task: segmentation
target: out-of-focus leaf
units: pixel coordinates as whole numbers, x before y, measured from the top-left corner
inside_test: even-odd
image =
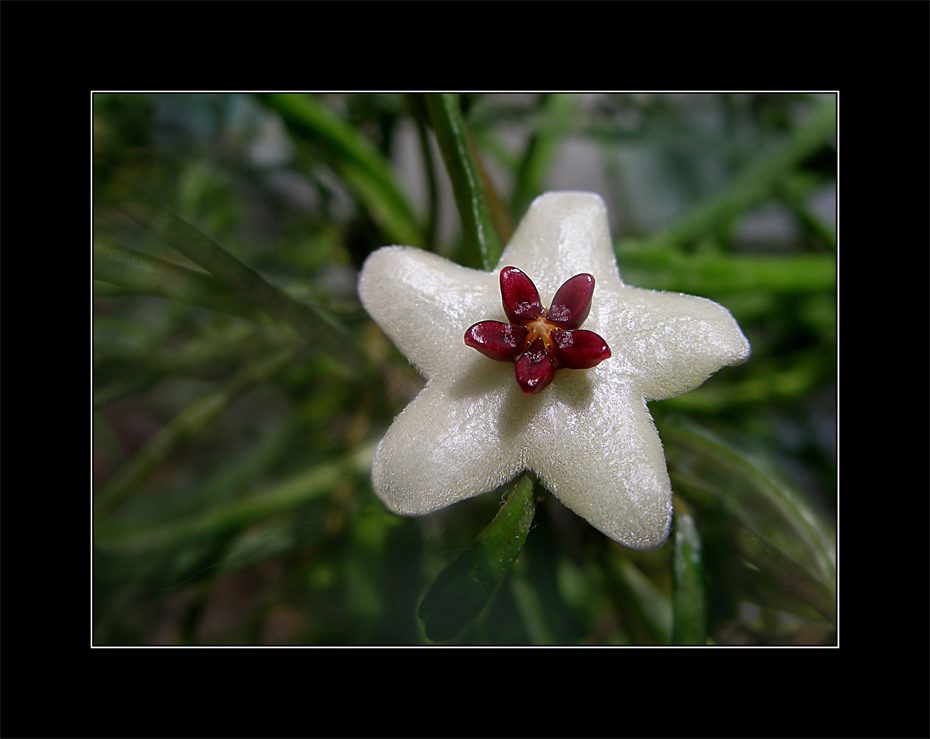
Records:
[[[635,564],[625,557],[613,557],[610,563],[612,572],[619,580],[617,584],[631,609],[636,614],[653,638],[662,644],[669,644],[671,639],[673,618],[671,601]]]
[[[172,211],[125,180],[111,176],[104,168],[95,169],[95,196],[120,212],[205,269],[239,295],[267,313],[289,324],[306,339],[325,350],[345,356],[350,345],[346,340],[347,331],[326,312],[300,302],[268,282],[263,277]],[[321,324],[334,331],[320,331]]]
[[[668,247],[675,248],[714,233],[722,224],[733,221],[753,207],[764,202],[778,192],[783,184],[793,178],[800,164],[824,146],[832,144],[836,134],[836,98],[820,104],[807,123],[795,129],[787,142],[778,150],[762,153],[736,176],[722,193],[690,211],[687,217],[676,223],[667,230],[649,238],[649,247]]]
[[[672,581],[673,593],[672,602],[673,610],[672,643],[680,645],[703,645],[706,641],[706,613],[704,595],[704,572],[701,539],[693,518],[683,501],[676,501],[675,508],[672,544]]]
[[[676,489],[687,496],[720,504],[748,529],[755,532],[789,559],[802,565],[832,591],[835,587],[835,547],[832,529],[801,492],[766,468],[763,464],[692,424],[664,426],[662,433],[671,467],[671,477]]]
[[[94,513],[96,517],[104,517],[118,505],[167,458],[170,453],[216,418],[238,397],[252,387],[268,379],[292,362],[299,354],[299,347],[288,346],[242,369],[221,388],[202,397],[179,414],[150,440],[103,485],[96,492],[94,498]]]
[[[569,122],[577,107],[577,96],[573,94],[545,94],[538,112],[539,120],[533,131],[517,173],[511,201],[512,213],[522,214],[534,198],[545,191],[545,176],[563,138],[570,130]]]
[[[301,138],[315,143],[315,153],[335,170],[347,183],[391,241],[401,245],[421,245],[422,233],[409,202],[397,184],[388,164],[378,150],[353,127],[324,106],[314,96],[299,94],[271,94],[257,96],[262,103],[279,114],[287,127]]]
[[[510,571],[521,552],[535,512],[535,503],[532,480],[527,475],[515,484],[502,508],[492,521],[457,559],[440,573],[425,596],[419,608],[419,616],[424,624],[427,636],[433,641],[446,641],[454,637],[482,612],[493,594]]]
[[[121,523],[96,524],[95,544],[105,549],[143,551],[155,548],[179,545],[197,538],[229,533],[264,520],[272,516],[289,511],[333,490],[337,483],[348,476],[357,476],[368,472],[376,445],[369,444],[346,457],[305,470],[267,491],[213,506],[197,515],[189,515],[178,521],[145,528],[127,527]]]
[[[835,292],[837,262],[833,255],[807,254],[774,257],[750,256],[684,255],[667,250],[647,248],[629,244],[617,250],[619,263],[624,280],[635,285],[652,289],[681,291],[705,295],[724,295],[730,293],[773,293],[794,294],[820,292]]]
[[[179,301],[238,316],[253,321],[260,321],[263,315],[254,306],[238,297],[226,284],[209,275],[202,273],[110,243],[94,241],[93,262],[94,278],[133,291]]]
[[[738,541],[741,551],[748,561],[773,578],[789,593],[799,597],[812,606],[820,613],[832,622],[836,621],[836,604],[833,594],[822,584],[818,582],[799,566],[770,544],[749,529],[741,527],[738,532]]]
[[[753,567],[747,565],[741,571],[737,580],[740,599],[771,609],[793,614],[812,621],[832,622],[836,621],[822,614],[805,600],[795,595],[775,578]],[[835,607],[831,606],[830,611],[835,614]]]

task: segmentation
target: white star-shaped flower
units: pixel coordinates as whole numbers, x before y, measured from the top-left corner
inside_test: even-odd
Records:
[[[629,287],[621,281],[609,232],[605,204],[592,193],[558,192],[544,194],[534,201],[492,273],[466,268],[418,248],[387,246],[370,255],[363,266],[358,290],[365,309],[428,381],[422,391],[396,419],[380,443],[373,462],[372,482],[375,492],[392,511],[406,515],[422,515],[494,489],[526,470],[532,470],[559,501],[611,538],[633,549],[655,549],[667,540],[672,515],[672,493],[662,446],[646,402],[672,397],[696,388],[721,367],[746,360],[751,348],[730,312],[705,298]],[[551,318],[557,313],[553,298],[565,281],[580,274],[594,286],[583,334],[593,333],[610,347],[590,369],[571,369],[550,346],[547,330],[559,337],[559,326],[545,323],[546,352],[536,354],[560,369],[538,393],[508,360],[493,361],[462,340],[481,321],[512,323],[513,309],[504,311],[501,272],[530,278]],[[522,341],[527,332],[518,326],[505,327],[507,340]],[[534,335],[513,352],[525,352]]]

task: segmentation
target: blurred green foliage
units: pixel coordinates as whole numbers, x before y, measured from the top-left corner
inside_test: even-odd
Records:
[[[423,246],[467,265],[488,264],[534,196],[551,189],[592,190],[607,200],[622,277],[631,285],[707,296],[731,309],[754,348],[747,364],[722,370],[694,393],[650,405],[665,446],[676,498],[676,523],[670,543],[656,552],[636,553],[609,540],[548,496],[540,502],[519,560],[483,597],[491,599],[452,644],[835,644],[836,398],[836,103],[833,95],[297,95],[96,94],[94,98],[94,642],[99,645],[172,644],[430,644],[417,610],[434,581],[449,589],[450,563],[474,560],[481,534],[502,507],[500,490],[417,520],[390,515],[370,490],[369,472],[374,445],[424,383],[360,308],[354,287],[365,256],[387,243]]]

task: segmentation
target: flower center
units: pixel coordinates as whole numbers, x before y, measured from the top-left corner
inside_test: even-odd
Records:
[[[502,304],[509,323],[487,320],[472,325],[466,332],[464,339],[466,345],[497,361],[514,363],[517,382],[525,394],[536,394],[548,386],[558,369],[590,369],[612,355],[607,344],[597,333],[579,329],[589,314],[594,287],[594,277],[586,273],[576,275],[565,282],[558,290],[549,309],[543,308],[536,288],[531,279],[516,267],[505,267],[500,274]]]
[[[550,332],[559,327],[546,320],[546,315],[548,311],[544,309],[540,315],[534,320],[526,324],[525,327],[529,332],[523,345],[524,351],[530,347],[536,339],[542,339],[544,345],[547,353],[552,354],[552,348],[553,344]]]

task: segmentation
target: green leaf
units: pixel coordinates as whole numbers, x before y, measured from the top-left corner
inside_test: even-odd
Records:
[[[271,94],[258,96],[259,101],[279,114],[287,127],[295,134],[314,145],[314,153],[331,167],[352,189],[357,198],[367,209],[388,238],[398,245],[421,245],[422,233],[412,208],[395,180],[388,163],[377,149],[350,124],[328,109],[312,96],[300,94]]]
[[[680,645],[702,645],[706,643],[706,616],[704,586],[704,571],[701,539],[694,520],[686,504],[680,500],[676,500],[675,506],[672,555],[673,559],[672,600],[673,612],[672,643]]]
[[[741,527],[738,532],[738,543],[743,554],[750,563],[758,567],[760,571],[774,578],[789,594],[793,594],[812,606],[834,624],[836,620],[836,605],[834,596],[824,585],[818,582],[802,568],[769,543],[747,528]]]
[[[671,467],[670,473],[675,488],[690,499],[720,505],[766,546],[749,537],[743,536],[744,551],[771,560],[776,554],[766,553],[768,546],[785,560],[776,565],[791,571],[786,562],[796,563],[813,575],[831,592],[835,589],[835,547],[832,528],[802,493],[784,480],[765,463],[690,424],[664,426],[662,433]],[[809,588],[794,592],[800,598],[821,597]],[[802,581],[792,576],[784,583],[789,587]],[[807,601],[819,610],[824,606],[821,600]]]
[[[795,129],[782,147],[774,151],[761,153],[731,180],[727,188],[713,199],[690,210],[687,216],[666,230],[648,239],[649,246],[676,248],[707,236],[778,194],[784,184],[791,181],[804,161],[824,146],[832,144],[836,135],[836,99],[832,99],[819,106],[806,124]]]
[[[668,596],[635,564],[623,553],[618,556],[613,556],[608,559],[608,564],[612,578],[612,586],[624,603],[624,609],[632,620],[637,621],[640,626],[646,629],[653,639],[662,644],[670,644],[673,619],[672,604]]]
[[[332,353],[344,356],[349,345],[345,338],[346,330],[328,314],[298,301],[266,281],[263,277],[165,206],[124,180],[108,174],[104,169],[95,169],[94,176],[95,196],[117,210],[208,271],[231,290],[267,313],[287,323],[312,344]],[[333,331],[320,331],[320,323],[330,326]]]
[[[512,488],[503,507],[494,519],[456,560],[442,571],[433,583],[420,605],[419,616],[424,624],[428,638],[434,641],[446,641],[456,636],[483,611],[491,597],[511,570],[522,550],[535,513],[535,501],[531,477],[524,476]]]
[[[571,122],[577,107],[577,96],[573,94],[546,94],[542,98],[538,113],[540,120],[534,128],[518,170],[511,198],[512,212],[518,214],[525,212],[531,201],[545,190],[546,175],[563,139],[571,130]]]
[[[342,458],[306,469],[266,490],[242,498],[213,505],[194,515],[186,514],[174,521],[152,525],[126,525],[121,522],[109,522],[95,523],[95,545],[105,549],[119,551],[146,552],[153,549],[183,545],[191,541],[216,535],[227,535],[277,515],[291,511],[331,492],[338,483],[348,477],[367,475],[374,454],[375,444],[367,444],[356,451]]]
[[[716,295],[768,293],[776,294],[833,293],[836,287],[837,264],[834,255],[804,254],[774,257],[754,255],[746,256],[691,254],[685,255],[665,249],[650,248],[627,241],[617,252],[623,278],[631,284],[651,289]]]
[[[248,390],[275,375],[295,360],[299,352],[299,346],[287,346],[241,369],[220,389],[207,394],[190,405],[153,437],[104,484],[94,494],[94,516],[100,518],[105,517],[148,477],[174,450],[217,418],[237,398]]]
[[[496,231],[488,210],[487,198],[491,193],[487,192],[484,174],[463,120],[455,95],[447,94],[430,94],[425,96],[435,134],[450,176],[462,224],[463,234],[472,264],[489,270],[494,268],[502,251],[499,235]]]
[[[255,322],[262,320],[262,313],[249,303],[241,299],[224,283],[209,275],[202,273],[110,243],[95,240],[93,250],[93,278],[131,291],[158,296],[242,317]]]

